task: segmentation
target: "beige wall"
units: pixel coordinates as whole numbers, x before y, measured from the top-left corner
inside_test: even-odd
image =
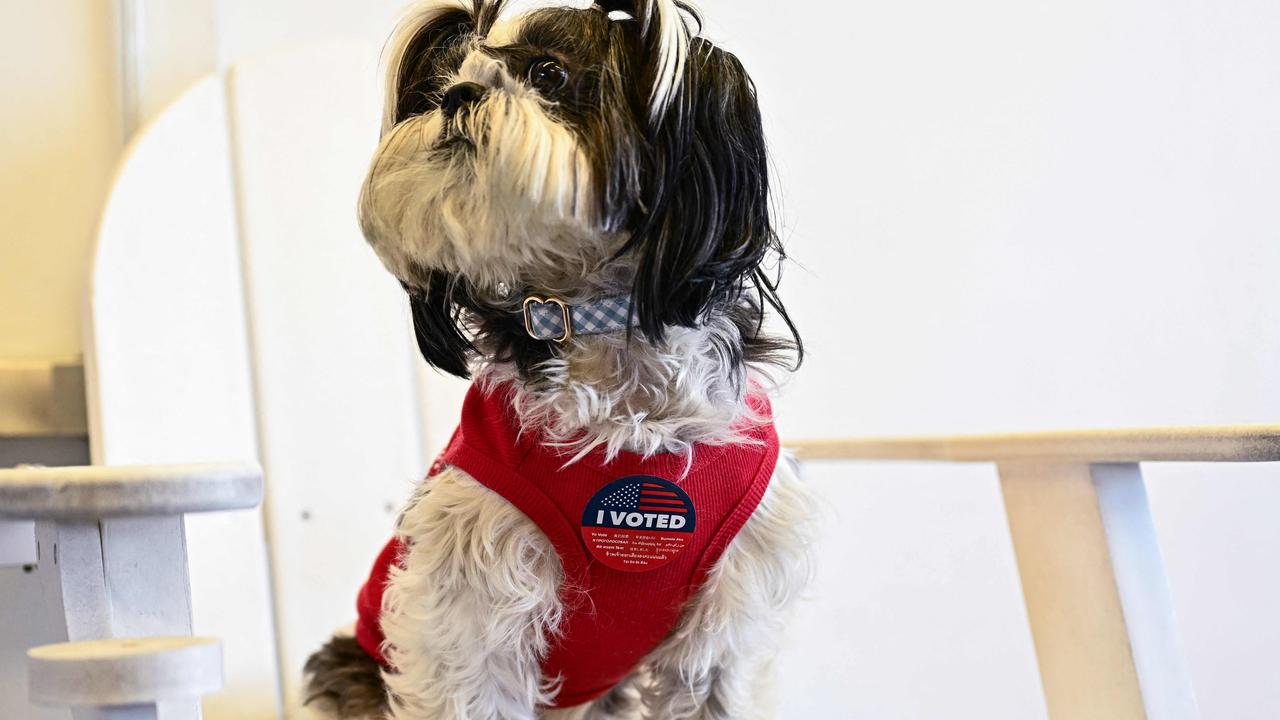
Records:
[[[95,224],[128,132],[161,110],[188,82],[214,66],[216,56],[224,65],[287,44],[338,35],[384,36],[404,1],[351,2],[347,0],[186,0],[160,3],[143,0],[45,0],[30,2],[0,2],[0,178],[0,361],[74,358],[82,352],[82,304]],[[118,39],[122,22],[138,30],[123,50]],[[130,94],[121,89],[125,75],[135,79]],[[122,53],[132,62],[121,64]]]
[[[0,2],[0,117],[0,360],[64,358],[81,352],[81,308],[88,253],[98,211],[123,142],[120,105],[114,4],[103,0],[42,0],[41,2]]]

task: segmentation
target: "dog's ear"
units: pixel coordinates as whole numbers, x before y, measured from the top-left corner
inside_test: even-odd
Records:
[[[463,328],[462,308],[453,301],[451,284],[439,273],[433,273],[425,290],[411,290],[409,296],[416,341],[423,357],[429,365],[449,374],[465,379],[470,377],[468,358],[477,351],[465,334]]]
[[[645,211],[632,214],[632,236],[623,252],[635,253],[637,268],[633,289],[633,304],[640,329],[650,338],[662,338],[664,325],[695,326],[712,309],[737,305],[745,290],[753,290],[778,309],[772,284],[760,269],[768,254],[782,252],[772,224],[767,153],[754,84],[736,57],[698,37],[691,44],[692,57],[670,111],[653,133],[642,193]]]
[[[389,41],[386,52],[385,93],[382,130],[384,134],[401,121],[434,109],[442,88],[438,87],[439,79],[449,73],[440,66],[463,39],[476,33],[478,25],[476,19],[491,3],[478,2],[470,8],[448,0],[439,0],[418,5],[402,19]]]

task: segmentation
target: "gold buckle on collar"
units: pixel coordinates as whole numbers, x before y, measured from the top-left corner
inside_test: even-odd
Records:
[[[565,331],[561,337],[549,340],[559,344],[567,342],[572,337],[573,331],[571,311],[567,303],[558,298],[552,297],[545,298],[534,296],[529,296],[523,302],[523,315],[526,332],[531,337],[538,340],[547,340],[536,335],[532,327],[530,308],[533,303],[544,304],[556,304],[560,309],[563,317]]]

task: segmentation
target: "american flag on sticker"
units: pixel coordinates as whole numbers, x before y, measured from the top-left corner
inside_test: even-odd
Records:
[[[646,512],[664,512],[686,514],[692,510],[683,493],[668,488],[666,484],[645,480],[638,480],[614,490],[603,499],[604,507],[619,510]]]
[[[611,568],[628,572],[643,572],[669,563],[689,546],[696,523],[696,509],[689,495],[676,483],[654,476],[638,475],[625,477],[608,484],[595,493],[584,510],[582,521],[583,540],[593,557]]]

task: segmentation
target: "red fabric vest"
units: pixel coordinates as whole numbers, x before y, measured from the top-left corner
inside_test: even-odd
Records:
[[[749,443],[724,446],[696,446],[688,474],[684,455],[663,454],[647,459],[626,452],[607,463],[599,450],[568,466],[565,451],[544,446],[532,431],[521,438],[506,386],[487,394],[473,384],[464,403],[460,426],[431,472],[432,476],[444,465],[456,466],[508,501],[536,523],[557,550],[565,573],[566,586],[586,591],[564,591],[565,617],[542,668],[546,677],[563,681],[554,707],[571,707],[600,697],[630,673],[673,629],[682,609],[758,505],[768,485],[778,457],[778,439],[771,421],[742,430]],[[390,566],[398,562],[404,546],[393,539],[382,551],[358,597],[357,639],[366,652],[386,666],[381,650],[384,639],[378,620]],[[760,394],[750,399],[753,409],[766,419],[771,415],[768,400]]]

